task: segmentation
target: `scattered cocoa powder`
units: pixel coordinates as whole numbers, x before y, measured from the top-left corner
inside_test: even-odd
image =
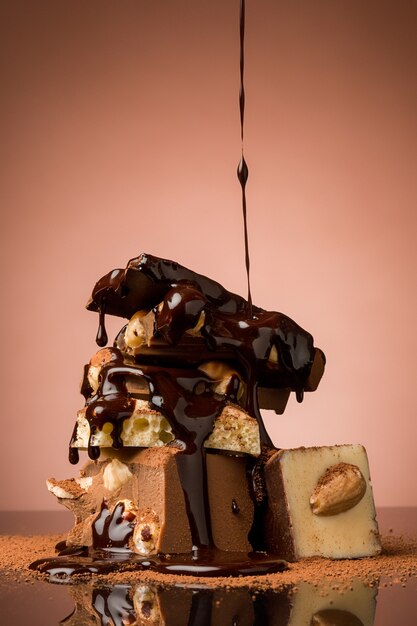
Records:
[[[105,583],[111,585],[118,583],[154,583],[158,585],[171,586],[179,583],[186,584],[201,584],[213,588],[235,588],[242,587],[263,590],[271,589],[278,590],[285,586],[306,582],[316,585],[323,582],[330,583],[342,591],[350,588],[353,579],[359,579],[369,586],[376,585],[381,578],[384,585],[399,584],[403,586],[417,579],[417,540],[409,537],[389,535],[382,540],[383,552],[380,556],[353,560],[342,560],[334,561],[322,558],[309,558],[296,563],[289,564],[289,569],[281,573],[255,577],[229,578],[201,578],[185,576],[166,575],[148,571],[121,571],[104,576],[96,576],[92,579],[98,583]],[[30,562],[42,558],[54,556],[56,543],[64,538],[64,535],[38,535],[34,536],[0,536],[0,571],[9,578],[21,579],[36,578],[37,574],[28,569]],[[74,577],[73,582],[86,581],[85,577]]]

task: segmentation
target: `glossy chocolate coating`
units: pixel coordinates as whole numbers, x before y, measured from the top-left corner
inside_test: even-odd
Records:
[[[132,415],[134,403],[126,388],[126,377],[138,377],[146,380],[149,388],[150,403],[168,419],[177,442],[184,448],[177,458],[177,465],[186,503],[193,543],[197,549],[206,549],[213,546],[208,501],[204,441],[212,431],[214,422],[228,402],[238,403],[239,378],[233,376],[224,396],[217,396],[212,389],[212,379],[196,369],[196,363],[184,361],[181,368],[175,365],[175,353],[182,350],[182,342],[187,331],[193,328],[204,313],[200,342],[204,342],[206,350],[218,360],[225,353],[231,355],[246,384],[246,395],[240,402],[248,413],[258,421],[263,450],[273,449],[273,445],[264,426],[258,405],[257,392],[258,380],[267,372],[276,387],[293,387],[300,402],[315,354],[312,336],[285,315],[253,307],[253,316],[248,318],[248,303],[241,297],[229,292],[217,283],[174,262],[146,255],[142,255],[129,262],[126,271],[115,270],[100,280],[95,288],[88,308],[99,311],[99,327],[103,325],[107,303],[111,303],[113,315],[126,313],[125,298],[134,303],[135,310],[143,310],[151,302],[155,312],[154,334],[148,349],[157,348],[149,361],[146,348],[132,357],[116,347],[109,350],[112,359],[101,368],[98,391],[88,398],[88,384],[84,381],[83,388],[86,397],[86,417],[90,426],[89,456],[94,459],[99,457],[99,449],[91,445],[91,437],[107,423],[112,423],[111,437],[115,448],[122,447],[121,434],[124,420]],[[258,519],[263,513],[262,464],[257,461],[250,471],[253,494],[257,507],[251,541],[255,549],[262,549]],[[268,359],[273,346],[277,351],[279,365],[274,372],[268,370]],[[138,289],[138,285],[145,285],[145,295]],[[99,329],[99,337],[106,333]]]

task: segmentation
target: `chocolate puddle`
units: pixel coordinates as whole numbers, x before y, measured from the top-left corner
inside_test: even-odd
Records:
[[[114,572],[130,570],[144,571],[148,570],[164,574],[206,577],[227,576],[236,577],[250,575],[263,575],[280,572],[287,569],[287,563],[276,556],[258,552],[245,553],[241,552],[229,552],[218,550],[212,545],[195,549],[191,553],[168,555],[160,554],[149,557],[141,557],[131,552],[128,547],[134,528],[129,512],[125,510],[123,503],[119,503],[111,514],[104,501],[101,510],[93,524],[93,547],[63,547],[61,542],[56,548],[63,548],[56,557],[41,559],[31,564],[29,568],[48,575],[51,582],[67,582],[74,575],[108,574]]]
[[[239,553],[227,552],[214,549],[199,552],[197,556],[194,552],[187,554],[165,555],[155,555],[151,557],[141,557],[128,551],[122,552],[117,552],[109,550],[97,550],[89,548],[76,548],[73,555],[69,554],[35,561],[29,568],[48,575],[51,582],[67,582],[73,575],[103,575],[115,572],[128,570],[143,571],[147,570],[164,574],[203,577],[220,577],[260,576],[284,571],[287,567],[286,562],[276,556],[262,553]]]

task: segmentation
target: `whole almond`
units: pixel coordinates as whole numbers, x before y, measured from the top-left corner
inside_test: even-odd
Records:
[[[310,504],[313,514],[320,516],[332,516],[346,511],[357,505],[363,497],[366,491],[366,482],[359,468],[355,465],[342,462],[329,467],[319,480],[310,498]]]

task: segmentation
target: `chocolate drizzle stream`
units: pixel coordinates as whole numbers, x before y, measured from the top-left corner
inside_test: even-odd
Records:
[[[244,156],[244,123],[245,101],[244,74],[244,50],[245,28],[245,0],[240,0],[240,79],[239,102],[242,152],[241,159],[238,165],[237,172],[238,179],[240,183],[242,191],[242,207],[244,226],[245,262],[247,276],[248,298],[248,316],[252,319],[252,299],[250,285],[250,264],[247,219],[246,185],[249,172]]]

